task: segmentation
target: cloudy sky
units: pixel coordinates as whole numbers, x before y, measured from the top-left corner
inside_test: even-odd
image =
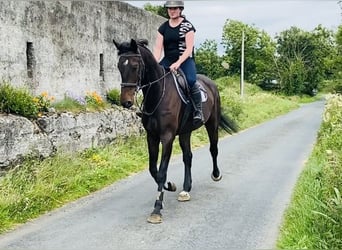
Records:
[[[272,37],[293,26],[300,28],[307,31],[311,31],[320,24],[329,29],[336,30],[338,25],[342,24],[342,3],[338,4],[338,0],[232,0],[218,1],[214,0],[200,1],[190,1],[185,1],[185,9],[182,13],[193,23],[197,30],[196,35],[196,48],[207,39],[212,39],[220,43],[224,24],[227,19],[231,19],[240,21],[246,24],[252,25],[260,30],[264,30]],[[136,6],[142,8],[145,3],[151,3],[154,5],[163,5],[166,1],[124,1]]]

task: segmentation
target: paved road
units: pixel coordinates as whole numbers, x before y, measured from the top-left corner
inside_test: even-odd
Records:
[[[176,200],[178,193],[166,193],[165,207],[163,211],[164,223],[157,225],[148,224],[146,219],[152,209],[156,195],[156,187],[148,172],[143,172],[115,184],[107,188],[28,223],[16,230],[0,237],[0,249],[83,249],[210,249],[214,248],[249,249],[269,249],[274,247],[283,212],[288,204],[295,183],[312,149],[321,121],[324,103],[318,102],[303,106],[299,109],[250,129],[220,140],[219,165],[223,174],[223,181],[216,183],[210,180],[211,160],[207,146],[194,151],[192,201],[181,203]],[[169,178],[181,188],[183,177],[183,170],[181,157],[174,157],[169,168]]]

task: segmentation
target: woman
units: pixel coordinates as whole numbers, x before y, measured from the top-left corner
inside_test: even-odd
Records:
[[[194,105],[194,123],[203,122],[201,94],[198,85],[196,84],[196,68],[194,58],[194,41],[196,28],[181,14],[184,8],[184,1],[166,1],[165,5],[169,17],[170,18],[159,27],[154,50],[154,56],[159,63],[166,68],[169,68],[172,72],[176,72],[180,68],[184,73],[190,88],[191,98]],[[160,61],[161,57],[164,52],[164,58]]]

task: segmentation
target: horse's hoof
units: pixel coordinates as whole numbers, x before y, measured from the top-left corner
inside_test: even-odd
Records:
[[[178,200],[178,201],[182,202],[191,200],[190,199],[190,194],[188,192],[184,191],[183,191],[179,193]]]
[[[175,192],[177,189],[176,185],[174,184],[176,183],[170,182],[166,183],[168,184],[168,186],[166,190],[171,192]]]
[[[158,224],[162,223],[162,215],[160,214],[152,214],[147,218],[147,222],[151,223],[152,224]]]
[[[212,173],[211,177],[213,181],[217,182],[221,180],[222,179],[222,175],[220,173],[219,177],[215,177]]]

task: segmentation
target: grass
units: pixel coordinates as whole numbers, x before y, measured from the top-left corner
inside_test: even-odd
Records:
[[[4,232],[15,227],[17,224],[21,224],[42,214],[111,184],[134,173],[147,169],[148,157],[145,136],[119,139],[114,143],[103,148],[90,149],[81,153],[57,155],[43,160],[29,159],[22,164],[11,170],[4,176],[0,178],[0,232]],[[222,107],[231,107],[230,111],[243,129],[273,118],[299,106],[299,100],[266,94],[253,86],[246,85],[246,94],[242,101],[237,92],[238,85],[234,79],[224,78],[217,81],[222,95]],[[194,149],[208,142],[205,129],[201,128],[192,134],[192,145]],[[177,141],[174,145],[173,155],[181,152]],[[220,135],[226,135],[222,131]]]
[[[342,103],[342,96],[334,96],[328,100],[324,114],[324,118],[318,136],[317,143],[298,181],[294,191],[291,203],[285,214],[283,223],[277,244],[277,248],[288,249],[342,249],[342,199],[341,195],[342,187]]]
[[[144,139],[131,137],[127,140],[116,141],[115,145],[109,145],[100,149],[89,149],[80,154],[58,155],[41,161],[37,160],[28,160],[21,166],[11,170],[3,177],[0,180],[0,232],[3,232],[17,224],[22,223],[43,213],[102,188],[118,180],[126,177],[145,168],[147,158]],[[133,149],[134,153],[129,153]],[[139,157],[140,161],[135,160]]]

